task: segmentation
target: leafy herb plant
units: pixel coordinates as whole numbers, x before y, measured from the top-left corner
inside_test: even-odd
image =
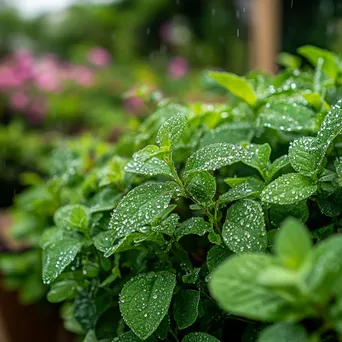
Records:
[[[51,180],[33,187],[19,198],[14,212],[22,221],[14,229],[15,234],[33,247],[23,255],[3,255],[0,262],[8,284],[14,287],[24,279],[40,272],[31,272],[42,262],[42,290],[34,299],[46,292],[49,301],[62,303],[61,312],[66,328],[78,334],[85,342],[160,341],[206,342],[225,341],[334,341],[342,336],[341,292],[342,242],[339,233],[341,228],[342,164],[341,152],[342,110],[338,101],[341,87],[341,59],[328,52],[307,45],[298,51],[315,67],[300,70],[297,57],[282,55],[281,61],[287,67],[275,77],[253,72],[244,78],[221,72],[211,72],[209,76],[230,92],[229,104],[209,105],[201,103],[182,105],[163,100],[136,132],[126,135],[114,147],[86,140],[56,152],[51,161]],[[25,296],[37,287],[21,289]]]

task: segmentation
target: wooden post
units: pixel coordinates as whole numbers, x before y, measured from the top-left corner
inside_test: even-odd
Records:
[[[281,46],[281,8],[282,0],[249,0],[249,44],[250,66],[251,68],[273,73],[276,72],[276,59]]]

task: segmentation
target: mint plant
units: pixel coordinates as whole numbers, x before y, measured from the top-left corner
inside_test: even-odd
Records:
[[[42,273],[40,297],[46,292],[49,301],[61,304],[61,314],[67,329],[79,335],[85,341],[209,341],[334,341],[341,338],[340,290],[342,241],[339,236],[341,225],[341,152],[342,110],[338,101],[340,85],[340,59],[331,53],[311,47],[304,47],[298,51],[313,64],[313,69],[298,70],[291,56],[281,59],[288,64],[282,72],[275,76],[252,72],[244,78],[221,72],[211,72],[210,76],[230,92],[228,104],[177,104],[162,99],[155,112],[144,121],[137,132],[127,133],[114,147],[89,140],[76,141],[67,149],[58,150],[51,160],[51,179],[46,183],[38,184],[19,197],[14,212],[22,223],[14,227],[14,234],[32,246],[24,255],[1,255],[0,265],[8,285],[15,287],[34,274]],[[21,293],[30,294],[32,290],[23,287]]]

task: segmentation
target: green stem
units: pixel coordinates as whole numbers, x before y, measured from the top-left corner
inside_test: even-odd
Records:
[[[175,341],[179,342],[179,340],[175,333],[174,333],[172,329],[169,330],[169,331],[173,337],[174,337]]]
[[[265,218],[266,227],[268,230],[272,228],[269,216],[268,208],[267,203],[263,203],[264,214]]]

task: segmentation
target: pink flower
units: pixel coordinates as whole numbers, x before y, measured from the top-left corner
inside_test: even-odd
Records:
[[[106,49],[100,47],[96,47],[91,49],[90,50],[88,53],[88,58],[89,62],[96,66],[104,66],[108,65],[111,59],[111,55],[110,54]]]
[[[15,109],[20,110],[24,109],[28,104],[29,100],[27,96],[27,95],[20,91],[19,91],[12,94],[11,95],[9,100],[11,107]]]
[[[51,70],[50,72],[45,72],[40,74],[35,77],[35,82],[36,84],[41,90],[50,92],[54,92],[59,90],[59,81],[56,74]]]
[[[0,67],[0,87],[4,88],[11,87],[16,87],[21,85],[22,83],[22,79],[19,77],[18,76],[13,68],[5,65]]]
[[[76,66],[73,71],[73,79],[79,84],[83,86],[90,86],[94,84],[95,80],[93,72],[86,67],[84,66]]]
[[[127,98],[124,101],[124,107],[127,112],[131,114],[138,115],[143,113],[144,109],[144,103],[142,99],[136,96],[131,97]]]
[[[169,63],[168,68],[168,70],[170,78],[175,79],[179,79],[183,77],[188,73],[189,69],[188,62],[185,58],[181,57],[173,57]]]

